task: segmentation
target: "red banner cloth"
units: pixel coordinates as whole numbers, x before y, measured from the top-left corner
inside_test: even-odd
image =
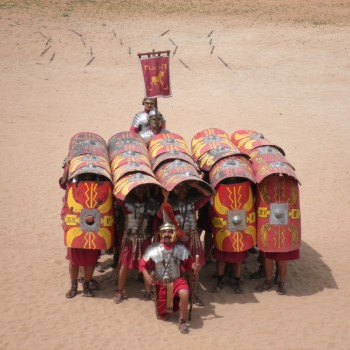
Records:
[[[141,58],[140,61],[145,84],[145,97],[171,97],[170,73],[169,66],[169,56],[159,56],[157,57],[145,58]]]

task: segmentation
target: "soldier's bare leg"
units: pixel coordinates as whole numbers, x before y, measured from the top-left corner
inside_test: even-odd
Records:
[[[83,296],[88,297],[92,297],[93,295],[93,294],[90,288],[90,282],[91,282],[95,266],[96,265],[91,265],[93,266],[85,266],[83,269],[83,274],[84,278],[83,285]]]
[[[266,278],[264,282],[256,287],[255,290],[259,292],[261,292],[272,288],[273,286],[273,282],[272,278],[273,274],[273,260],[268,258],[265,258],[264,262]]]
[[[217,259],[216,263],[217,275],[217,282],[216,286],[212,289],[212,292],[215,293],[219,292],[224,286],[224,281],[223,283],[225,269],[225,265],[226,265],[224,261],[218,261]]]
[[[179,292],[180,301],[179,304],[179,329],[181,333],[186,334],[190,331],[186,323],[187,312],[188,308],[189,300],[189,294],[188,290],[182,289]]]
[[[118,275],[118,288],[115,295],[114,300],[115,303],[118,304],[122,302],[124,297],[124,290],[126,282],[128,271],[128,270],[125,266],[121,265]]]
[[[77,294],[77,288],[78,284],[77,280],[79,271],[79,267],[78,265],[74,265],[70,263],[69,264],[69,273],[71,282],[71,286],[70,290],[65,294],[66,298],[72,298],[76,296]]]
[[[233,265],[233,269],[234,279],[235,279],[233,287],[236,294],[244,294],[244,291],[241,285],[240,279],[241,277],[242,263],[240,262],[238,263],[234,263]]]
[[[285,280],[286,278],[288,261],[278,261],[277,263],[278,267],[279,277],[280,279],[278,284],[277,293],[281,295],[285,295],[287,292],[285,286]]]

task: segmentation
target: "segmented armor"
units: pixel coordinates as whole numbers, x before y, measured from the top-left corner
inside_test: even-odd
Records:
[[[133,261],[135,258],[137,250],[139,259],[140,259],[143,251],[141,251],[143,242],[147,239],[151,239],[153,233],[152,230],[152,218],[155,214],[157,209],[157,204],[154,200],[150,199],[146,202],[142,203],[127,201],[125,202],[125,206],[128,212],[126,216],[125,223],[124,238],[126,241],[126,243],[130,242],[132,243]]]
[[[187,248],[181,244],[175,244],[172,250],[167,250],[165,249],[162,243],[159,242],[154,244],[147,248],[143,258],[146,262],[150,259],[154,260],[155,266],[155,270],[156,278],[159,282],[164,283],[169,283],[174,281],[180,277],[180,266],[181,262],[189,258],[190,254]]]
[[[194,207],[194,204],[198,198],[192,198],[189,200],[184,201],[174,200],[170,198],[169,201],[173,209],[175,217],[178,222],[181,229],[186,233],[197,230],[197,220]]]
[[[147,113],[142,111],[136,114],[133,119],[132,124],[135,128],[140,128],[141,126],[141,130],[146,127],[149,127],[149,120],[148,115]]]

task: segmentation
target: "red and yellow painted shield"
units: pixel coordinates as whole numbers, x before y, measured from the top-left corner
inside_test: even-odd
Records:
[[[280,162],[290,164],[288,161],[277,148],[270,146],[260,146],[249,151],[249,155],[253,163],[271,163]]]
[[[227,133],[220,129],[214,128],[209,128],[195,134],[191,142],[191,150],[193,159],[197,162],[199,158],[203,156],[206,153],[210,151],[218,148],[223,150],[226,149],[235,149],[235,147],[232,143]]]
[[[108,249],[113,246],[114,228],[113,196],[112,191],[112,184],[107,181],[100,182],[88,181],[81,181],[77,183],[69,182],[67,186],[64,204],[62,211],[62,215],[64,231],[64,242],[67,247],[72,248],[90,249],[97,250]]]
[[[126,132],[121,132],[116,134],[109,139],[108,144],[109,159],[112,160],[116,157],[125,152],[130,151],[145,154],[143,155],[148,156],[148,152],[147,147],[144,142],[142,138],[138,135],[133,136],[130,132],[124,131]]]
[[[102,137],[97,134],[90,132],[81,132],[76,134],[71,138],[69,146],[69,154],[68,158],[70,160],[81,155],[88,154],[93,154],[104,158],[108,160],[109,158],[108,156],[107,145],[105,141]]]
[[[252,165],[256,182],[258,183],[262,182],[265,178],[273,174],[286,175],[287,175],[293,178],[297,181],[298,181],[294,170],[292,166],[287,163],[279,162],[273,162],[269,163],[263,162],[258,162],[260,163],[253,162]]]
[[[166,177],[162,179],[162,182],[160,181],[163,187],[169,192],[173,190],[175,186],[183,182],[194,181],[198,182],[201,186],[205,188],[209,191],[214,194],[215,190],[205,181],[195,176],[183,174],[178,174],[170,177]]]
[[[162,134],[159,134],[153,137],[149,145],[149,153],[148,151],[150,161],[153,162],[154,159],[162,154],[175,150],[179,152],[185,153],[190,155],[188,148],[184,139],[180,135],[173,133],[166,133]]]
[[[178,160],[171,161],[163,164],[159,166],[155,173],[157,180],[168,190],[166,191],[171,191],[175,186],[181,182],[193,180],[198,181],[202,181],[201,175],[198,173],[197,169],[190,164],[181,160],[177,159]]]
[[[75,176],[85,173],[85,174],[90,173],[101,175],[107,177],[111,181],[112,181],[110,164],[109,161],[101,156],[97,156],[92,154],[86,154],[74,158],[70,161],[69,166],[68,180],[71,180]]]
[[[235,178],[245,178],[251,181],[251,182],[255,183],[254,173],[249,160],[243,157],[239,156],[232,156],[227,158],[222,159],[215,164],[212,168],[209,174],[209,178],[211,186],[214,188],[222,181],[226,179]]]
[[[256,203],[257,211],[257,237],[259,249],[266,252],[286,252],[295,250],[299,248],[301,243],[301,223],[300,210],[299,189],[297,180],[290,176],[285,175],[281,176],[276,173],[265,178],[258,184],[257,189]]]
[[[217,147],[219,148],[212,149],[201,156],[200,157],[197,161],[198,164],[201,170],[206,171],[210,171],[214,165],[215,164],[220,160],[224,158],[236,155],[245,156],[248,160],[248,156],[241,153],[236,149],[236,147],[229,149],[231,148],[225,147]]]
[[[248,154],[253,149],[262,146],[270,146],[274,147],[280,151],[284,156],[285,154],[283,149],[265,138],[263,134],[257,132],[252,130],[238,130],[233,132],[231,136],[231,140],[234,145],[243,153]]]
[[[127,174],[139,172],[140,173],[144,173],[154,177],[154,174],[151,168],[147,165],[142,164],[137,162],[128,162],[130,163],[126,163],[121,166],[116,168],[113,173],[113,182],[114,184],[118,182],[121,178]]]
[[[156,171],[158,167],[166,162],[171,161],[178,159],[186,162],[193,166],[198,172],[200,171],[197,164],[195,163],[193,159],[189,154],[177,151],[178,150],[172,150],[169,152],[163,153],[152,160],[152,167],[153,171]]]
[[[126,175],[119,179],[119,181],[115,184],[113,193],[118,200],[124,201],[126,197],[132,190],[138,186],[147,184],[152,185],[158,186],[161,188],[163,188],[161,184],[152,176],[142,173],[135,173]]]
[[[219,184],[216,188],[216,193],[213,199],[213,216],[212,221],[214,245],[219,251],[228,252],[243,252],[253,247],[256,242],[256,216],[252,186],[250,180],[235,184]]]
[[[111,162],[112,173],[116,168],[117,168],[131,162],[135,162],[151,167],[151,165],[148,156],[144,155],[144,154],[132,151],[128,151],[122,153],[114,158]]]

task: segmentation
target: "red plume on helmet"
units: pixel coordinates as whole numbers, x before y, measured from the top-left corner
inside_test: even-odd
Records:
[[[162,203],[161,210],[162,208],[163,216],[163,222],[166,223],[172,223],[176,228],[176,233],[178,238],[183,241],[188,239],[187,236],[179,226],[179,222],[176,219],[171,206],[169,203]]]

